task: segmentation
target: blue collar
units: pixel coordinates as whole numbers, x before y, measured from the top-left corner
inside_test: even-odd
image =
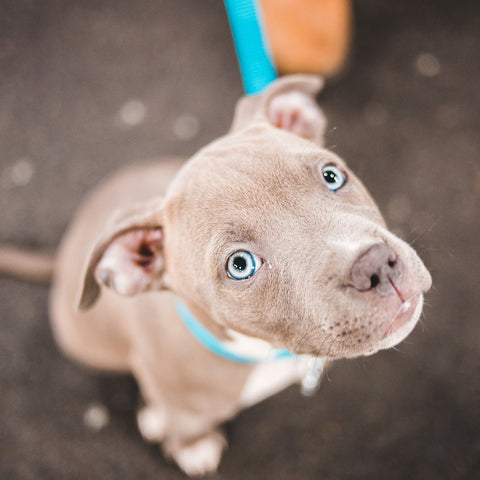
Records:
[[[277,360],[289,358],[296,358],[296,355],[284,349],[279,349],[273,350],[271,354],[266,359],[262,359],[241,355],[234,352],[224,343],[218,339],[199,322],[195,318],[178,298],[175,302],[175,307],[183,322],[190,332],[205,348],[221,357],[235,362],[247,364],[257,364],[263,361]]]

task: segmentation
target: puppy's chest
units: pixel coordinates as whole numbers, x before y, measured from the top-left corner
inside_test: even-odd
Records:
[[[233,331],[228,331],[233,340],[225,343],[226,348],[246,358],[255,359],[254,367],[243,388],[240,398],[240,407],[245,408],[255,404],[279,392],[292,384],[300,382],[307,375],[311,362],[310,357],[290,355],[283,355],[284,351],[276,350],[268,343],[261,340],[248,337]]]
[[[264,362],[255,366],[243,388],[240,399],[240,404],[242,409],[251,406],[277,393],[295,383],[299,383],[307,374],[309,367],[309,359],[304,357],[288,358],[278,360],[273,360]]]
[[[227,328],[226,332],[228,340],[220,340],[195,319],[181,302],[176,302],[175,306],[178,314],[187,330],[205,349],[229,362],[244,364],[252,367],[238,398],[239,407],[244,408],[259,402],[293,384],[301,381],[303,394],[310,395],[317,389],[324,363],[324,359],[296,355],[286,350],[276,348],[266,341],[245,335]]]

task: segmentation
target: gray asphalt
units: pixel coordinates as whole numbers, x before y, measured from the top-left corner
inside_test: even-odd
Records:
[[[396,349],[367,358],[336,362],[315,398],[305,399],[294,387],[246,411],[226,426],[230,444],[216,479],[402,479],[480,479],[480,329],[479,325],[480,197],[480,8],[477,1],[405,1],[357,0],[355,4],[355,37],[351,55],[344,73],[330,82],[319,100],[329,119],[328,146],[346,159],[370,189],[393,230],[415,245],[435,279],[420,324],[409,338]],[[220,0],[104,1],[0,0],[0,240],[53,251],[80,199],[99,179],[123,165],[165,154],[187,155],[226,131],[242,88],[225,13]],[[133,420],[139,394],[132,378],[94,374],[64,358],[54,344],[47,320],[48,288],[0,278],[0,479],[182,479],[183,474],[140,438]],[[106,412],[102,429],[87,414]]]

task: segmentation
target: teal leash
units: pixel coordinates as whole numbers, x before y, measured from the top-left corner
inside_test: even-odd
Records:
[[[229,20],[243,82],[245,93],[248,95],[254,95],[260,93],[278,77],[268,43],[267,34],[266,36],[262,18],[261,8],[256,0],[224,0],[225,6]]]

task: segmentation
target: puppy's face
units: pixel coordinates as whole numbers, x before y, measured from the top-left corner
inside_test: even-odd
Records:
[[[265,124],[255,126],[220,140],[198,153],[176,179],[166,200],[164,209],[165,265],[169,287],[180,295],[196,313],[206,312],[217,324],[267,341],[296,353],[338,358],[368,354],[397,344],[413,329],[421,314],[423,293],[431,286],[430,275],[414,251],[406,244],[388,231],[378,209],[363,185],[336,155],[296,136]]]
[[[169,288],[181,298],[198,318],[221,334],[228,328],[266,341],[296,353],[338,358],[368,354],[397,344],[413,329],[421,313],[424,292],[431,286],[430,275],[414,251],[406,244],[388,231],[377,207],[360,181],[336,155],[320,147],[325,126],[324,117],[310,96],[322,86],[318,78],[288,77],[278,81],[258,98],[247,98],[239,103],[231,134],[207,146],[191,159],[173,181],[164,200],[156,200],[129,213],[97,244],[88,263],[80,306],[85,309],[94,303],[102,283],[125,295],[133,295],[145,290]]]

